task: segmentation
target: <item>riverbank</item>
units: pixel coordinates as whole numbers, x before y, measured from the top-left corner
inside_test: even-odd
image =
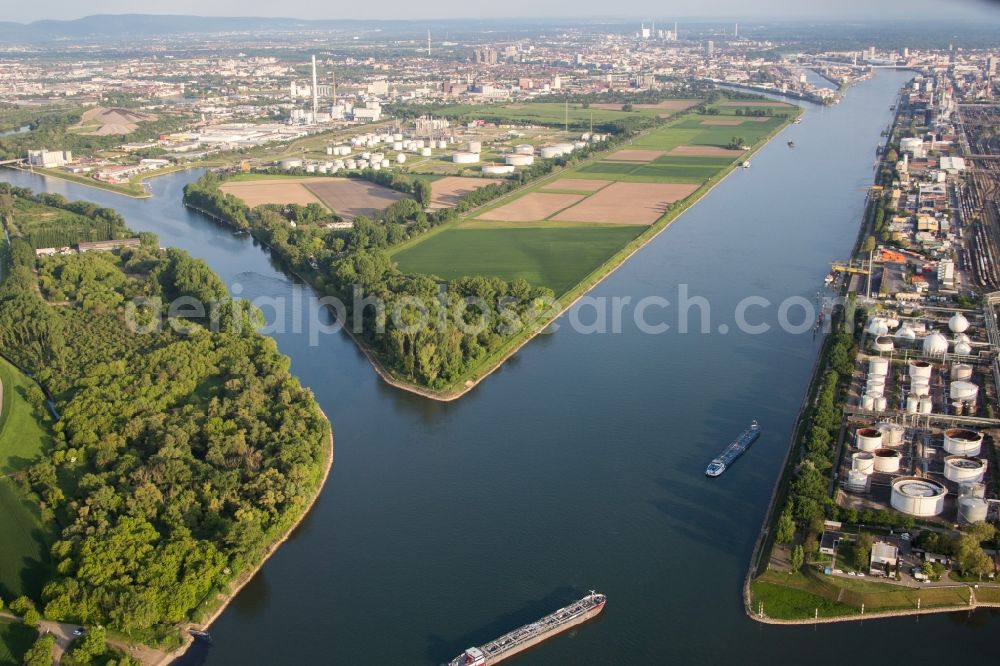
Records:
[[[191,631],[207,631],[222,614],[238,594],[257,574],[282,545],[287,541],[313,508],[324,488],[332,469],[334,454],[334,441],[331,421],[322,409],[318,407],[327,424],[328,430],[324,442],[324,451],[325,459],[322,473],[314,493],[302,511],[286,529],[282,531],[281,536],[265,549],[259,561],[250,569],[245,571],[230,582],[228,590],[217,598],[205,618],[198,622],[189,623],[182,628],[184,642],[182,646],[169,653],[159,653],[158,658],[148,663],[152,666],[166,666],[184,654],[194,641]]]
[[[422,386],[398,375],[382,363],[377,354],[346,326],[341,327],[363,353],[372,367],[383,381],[394,387],[435,401],[448,402],[462,397],[499,369],[525,345],[545,330],[584,296],[655,238],[675,220],[697,203],[747,160],[787,127],[802,114],[802,107],[788,105],[791,112],[783,122],[761,138],[740,158],[704,182],[680,204],[653,223],[634,239],[626,244],[561,296],[553,309],[541,320],[512,337],[476,365],[468,369],[453,382],[440,388]],[[453,221],[439,226],[392,249],[397,252],[414,243],[420,242],[459,225],[476,216],[481,209],[491,208],[524,195],[525,191],[533,191],[571,171],[606,158],[607,154],[637,141],[647,134],[659,130],[659,126],[646,131],[626,142],[591,156],[584,162],[565,168],[560,168],[524,186],[493,200]],[[299,274],[286,267],[287,271],[311,285],[315,285],[314,276],[308,271]],[[685,114],[680,114],[675,120],[682,118]]]

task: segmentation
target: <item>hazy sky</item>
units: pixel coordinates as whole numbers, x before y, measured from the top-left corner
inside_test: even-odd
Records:
[[[4,0],[0,20],[26,22],[42,19],[71,19],[90,14],[115,13],[159,13],[228,16],[276,16],[300,18],[345,19],[407,19],[553,16],[605,16],[612,14],[623,17],[657,16],[665,19],[674,17],[765,18],[779,17],[798,18],[890,18],[901,15],[941,18],[949,16],[969,18],[991,14],[1000,16],[1000,3],[983,0],[815,0],[648,0],[626,0],[610,3],[605,0],[504,0],[500,2],[471,2],[467,0],[380,0],[368,3],[331,0],[297,0],[291,3],[277,3],[272,0],[173,0],[153,3],[134,0],[44,0],[40,2],[19,2]]]

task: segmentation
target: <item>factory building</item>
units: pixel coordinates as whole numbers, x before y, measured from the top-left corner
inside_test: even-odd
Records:
[[[72,151],[50,151],[43,149],[39,150],[28,150],[28,161],[29,165],[45,168],[53,168],[62,166],[73,161]]]

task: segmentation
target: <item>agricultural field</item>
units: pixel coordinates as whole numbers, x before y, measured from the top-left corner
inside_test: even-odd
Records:
[[[429,210],[439,210],[445,208],[455,207],[463,196],[484,186],[491,184],[492,180],[483,178],[460,177],[449,176],[431,180],[431,187],[432,197]]]
[[[0,666],[20,666],[23,662],[23,656],[35,641],[38,635],[36,630],[18,621],[0,617]]]
[[[0,545],[0,598],[11,599],[22,594],[38,595],[47,576],[49,543],[51,536],[42,521],[37,499],[25,497],[24,492],[9,475],[26,468],[38,460],[44,451],[51,447],[50,435],[46,423],[42,422],[24,395],[33,383],[5,360],[0,359],[0,379],[3,385],[0,418],[0,534],[5,535]]]
[[[271,176],[267,178],[237,178],[224,183],[220,189],[239,198],[250,208],[263,204],[306,204],[315,203],[323,205],[346,220],[350,220],[360,215],[371,216],[407,195],[365,180],[334,177],[294,177],[284,178]]]
[[[534,285],[551,287],[558,297],[570,291],[651,226],[665,220],[725,172],[741,162],[749,151],[733,149],[733,144],[754,147],[786,122],[787,118],[743,115],[749,105],[743,103],[733,107],[720,107],[718,114],[686,113],[596,161],[587,162],[545,179],[397,249],[391,255],[403,272],[432,274],[447,279],[468,275],[489,275],[506,279],[523,278]],[[563,105],[530,104],[480,108],[477,112],[487,117],[502,109],[513,120],[525,122],[528,109],[537,114],[563,112]],[[798,108],[778,102],[771,112],[795,116]],[[624,112],[598,108],[584,110],[619,115]],[[571,109],[571,119],[581,117],[582,109]],[[658,113],[663,109],[649,108],[637,112]]]
[[[669,100],[659,105],[634,105],[632,112],[622,111],[622,104],[591,104],[587,109],[580,103],[572,103],[567,106],[563,103],[518,103],[503,105],[456,105],[446,107],[438,111],[437,115],[451,118],[466,117],[479,117],[493,119],[508,120],[513,123],[534,123],[552,125],[564,124],[568,118],[569,125],[576,127],[589,127],[591,121],[595,124],[621,120],[635,115],[652,116],[671,115],[684,108],[698,104],[702,100]]]

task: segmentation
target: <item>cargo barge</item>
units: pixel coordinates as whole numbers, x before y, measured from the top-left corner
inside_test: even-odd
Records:
[[[596,616],[602,611],[606,601],[605,595],[591,591],[587,596],[532,623],[523,626],[481,646],[468,649],[450,662],[448,666],[488,666],[497,663],[572,627],[582,623]]]
[[[760,426],[755,419],[749,428],[744,431],[716,458],[708,465],[705,474],[710,477],[715,477],[719,476],[756,441],[760,434]]]

